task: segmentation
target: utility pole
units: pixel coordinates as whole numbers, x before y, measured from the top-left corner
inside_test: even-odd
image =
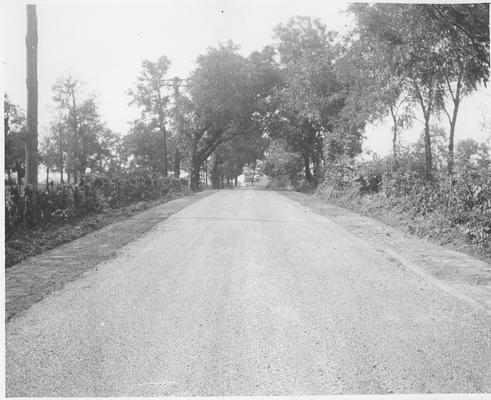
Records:
[[[27,76],[26,80],[27,92],[27,134],[25,142],[25,165],[26,185],[37,190],[38,182],[38,93],[37,70],[37,49],[38,41],[37,26],[36,5],[30,4],[27,7],[27,30],[26,41],[27,63]]]

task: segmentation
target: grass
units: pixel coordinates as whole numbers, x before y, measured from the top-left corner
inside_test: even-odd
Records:
[[[185,192],[169,194],[159,199],[142,201],[124,207],[113,209],[109,209],[102,213],[90,215],[63,223],[49,223],[42,227],[38,228],[23,227],[6,240],[5,245],[5,267],[8,268],[27,258],[41,253],[76,239],[110,224],[129,218],[139,212],[149,208],[169,201],[187,195],[188,191],[183,191]]]
[[[482,259],[487,262],[491,262],[491,249],[483,249],[473,244],[469,239],[464,227],[459,225],[451,226],[448,220],[445,216],[435,212],[429,213],[425,215],[416,215],[409,209],[404,207],[400,204],[396,205],[391,204],[385,196],[380,193],[361,195],[353,193],[348,193],[336,197],[332,191],[327,190],[322,192],[315,192],[316,196],[335,205],[376,219],[390,226],[398,228],[407,233],[428,239],[451,248]]]

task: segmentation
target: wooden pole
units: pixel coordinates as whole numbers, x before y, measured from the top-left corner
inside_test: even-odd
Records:
[[[25,159],[26,185],[37,189],[38,181],[38,93],[37,70],[37,47],[38,43],[37,26],[36,5],[30,4],[27,7],[27,32],[26,41],[27,63],[27,76],[26,80],[27,92],[27,136],[25,142]]]

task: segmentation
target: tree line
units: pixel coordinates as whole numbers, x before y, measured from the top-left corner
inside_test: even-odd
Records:
[[[331,31],[317,18],[295,17],[275,27],[272,43],[246,56],[241,55],[239,46],[231,42],[219,44],[198,57],[194,71],[185,79],[167,76],[171,62],[164,54],[156,61],[145,60],[133,87],[128,90],[129,103],[140,110],[140,116],[130,123],[130,130],[122,136],[110,130],[102,121],[95,97],[87,94],[82,83],[73,76],[61,77],[53,86],[53,107],[55,111],[47,135],[40,144],[39,158],[46,168],[48,182],[50,172],[57,171],[62,182],[76,182],[86,174],[120,174],[125,170],[140,170],[179,177],[183,170],[188,174],[191,188],[198,191],[203,185],[204,174],[215,188],[232,185],[243,172],[256,171],[259,164],[264,173],[284,184],[304,183],[313,188],[320,183],[331,163],[344,158],[353,158],[361,153],[364,131],[367,124],[387,118],[392,121],[392,155],[395,165],[401,156],[400,137],[403,130],[420,120],[422,127],[421,149],[424,155],[424,180],[434,180],[439,129],[434,127],[441,116],[448,122],[444,166],[448,175],[454,174],[455,134],[461,100],[489,79],[489,4],[475,4],[351,4],[346,11],[354,18],[351,30],[343,36]],[[5,172],[10,183],[15,172],[19,184],[26,169],[24,153],[27,132],[26,119],[21,110],[5,97]]]

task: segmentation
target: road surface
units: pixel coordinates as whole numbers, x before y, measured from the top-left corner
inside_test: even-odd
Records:
[[[8,396],[138,396],[171,395],[299,395],[332,394],[491,392],[491,320],[489,314],[452,295],[395,262],[389,261],[368,245],[334,223],[276,192],[261,190],[236,190],[218,192],[185,208],[127,246],[114,258],[44,299],[6,325],[6,387]]]

